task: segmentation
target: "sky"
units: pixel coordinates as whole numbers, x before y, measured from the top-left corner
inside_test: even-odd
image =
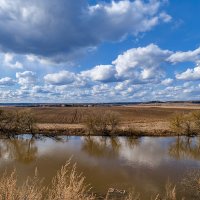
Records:
[[[200,100],[200,0],[194,0],[66,0],[53,1],[46,0],[0,0],[0,103],[36,102],[53,103],[73,103],[122,102]]]

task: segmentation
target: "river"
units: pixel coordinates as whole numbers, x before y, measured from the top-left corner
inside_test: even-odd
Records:
[[[200,169],[200,137],[189,138],[183,137],[144,137],[140,138],[124,137],[63,137],[53,138],[43,137],[33,138],[29,135],[23,135],[13,139],[0,139],[0,176],[5,170],[12,171],[15,167],[19,180],[19,184],[24,181],[27,176],[33,176],[36,166],[40,177],[44,177],[44,184],[48,185],[58,169],[70,158],[72,158],[72,162],[77,164],[77,170],[83,173],[86,178],[86,181],[92,185],[93,191],[99,194],[105,194],[109,188],[113,188],[129,190],[134,189],[140,193],[142,199],[146,199],[158,193],[163,194],[165,189],[165,185],[168,180],[177,185],[177,190],[180,190],[180,194],[184,193],[181,187],[181,182],[183,178],[189,171],[193,170]]]

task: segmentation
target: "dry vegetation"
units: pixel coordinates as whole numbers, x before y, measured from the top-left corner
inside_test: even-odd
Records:
[[[41,199],[50,200],[93,200],[94,198],[87,186],[85,185],[84,178],[82,175],[77,174],[75,165],[71,167],[68,161],[61,169],[61,170],[57,172],[57,175],[53,178],[51,186],[48,188],[42,187],[42,181],[38,177],[36,171],[34,179],[28,178],[22,186],[17,186],[17,179],[15,171],[9,176],[4,174],[0,181],[0,200],[43,200]]]
[[[19,186],[17,182],[17,177],[15,171],[9,175],[5,173],[0,179],[0,200],[63,200],[94,200],[98,199],[111,200],[117,199],[126,200],[140,200],[140,194],[134,191],[134,190],[128,193],[126,191],[122,192],[119,190],[112,188],[108,189],[108,193],[103,197],[98,197],[98,195],[93,194],[90,187],[85,183],[85,179],[82,174],[78,174],[76,171],[76,165],[71,165],[69,160],[57,173],[49,187],[42,187],[42,181],[38,177],[37,169],[33,178],[28,178],[23,185]],[[190,190],[193,195],[193,199],[198,199],[200,190],[200,170],[193,172],[184,178],[183,181],[184,190]],[[176,187],[168,181],[165,187],[165,194],[162,196],[158,194],[150,197],[149,199],[162,200],[178,200],[177,196]]]
[[[107,111],[101,110],[98,112],[92,111],[91,113],[86,115],[85,119],[85,123],[89,131],[89,133],[100,134],[112,133],[117,130],[118,125],[119,127],[120,120],[119,115],[117,112],[111,111]]]
[[[89,114],[93,112],[108,111],[108,110],[119,113],[122,123],[141,122],[149,122],[168,121],[174,113],[184,113],[186,114],[195,110],[189,107],[183,108],[160,107],[142,106],[125,107],[121,106],[113,106],[109,107],[34,107],[29,109],[33,114],[36,118],[36,123],[51,123],[66,124],[75,123],[75,124],[84,122],[84,117],[82,116]],[[12,111],[16,110],[19,111],[25,109],[22,107],[5,107],[1,110]]]
[[[195,111],[188,114],[176,114],[172,117],[170,122],[171,128],[173,131],[180,135],[184,134],[188,136],[190,136],[198,134],[200,131],[200,111]]]
[[[191,135],[195,130],[195,133],[199,133],[200,127],[200,116],[197,105],[195,108],[191,107],[171,107],[139,106],[125,107],[121,106],[113,106],[109,107],[39,107],[24,109],[26,108],[14,107],[7,107],[1,108],[0,115],[0,132],[8,132],[9,129],[13,133],[21,132],[22,133],[34,133],[47,134],[78,135],[86,135],[90,134],[101,135],[109,134],[118,135],[134,135],[141,136],[146,135],[159,136],[180,135],[178,134]]]
[[[22,110],[15,110],[5,111],[0,110],[0,132],[5,134],[9,136],[13,136],[17,133],[29,133],[34,134],[36,129],[36,120],[34,116],[30,110],[29,109],[26,109]]]

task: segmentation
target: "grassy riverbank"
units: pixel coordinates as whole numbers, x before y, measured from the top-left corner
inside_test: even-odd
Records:
[[[38,134],[63,135],[104,135],[127,136],[165,136],[188,135],[184,132],[179,133],[171,127],[171,120],[175,114],[180,116],[187,115],[195,111],[200,110],[200,106],[195,105],[157,105],[159,106],[151,105],[130,106],[96,107],[65,107],[61,108],[53,107],[37,107],[33,108],[15,107],[2,107],[1,110],[5,113],[19,113],[26,112],[26,119],[28,115],[34,116],[34,119],[29,117],[29,123],[34,123],[34,128],[29,126],[29,130],[25,127],[23,131],[18,130],[13,132],[20,134],[27,132],[33,132]],[[91,120],[98,116],[98,123],[102,123],[102,119],[103,119],[109,115],[110,124],[107,126],[111,127],[114,123],[115,127],[111,129],[113,130],[105,131],[105,125],[101,125],[101,129],[97,131],[88,130],[88,123],[85,119],[90,117],[89,122],[91,127]],[[11,116],[9,120],[14,120],[15,117]]]

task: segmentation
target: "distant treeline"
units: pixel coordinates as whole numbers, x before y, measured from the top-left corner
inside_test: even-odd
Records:
[[[101,103],[0,103],[0,108],[1,106],[26,107],[90,107],[107,106],[123,106],[130,105],[155,104],[162,104],[166,103],[170,104],[171,103],[175,103],[179,104],[181,103],[186,104],[184,103],[196,104],[200,104],[200,101],[149,101],[145,102],[119,102]]]

